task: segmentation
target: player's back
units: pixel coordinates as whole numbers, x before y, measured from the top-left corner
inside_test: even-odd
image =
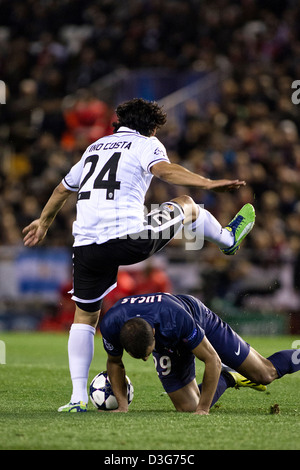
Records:
[[[100,329],[104,340],[105,348],[109,344],[117,345],[117,353],[120,353],[121,349],[119,338],[120,331],[125,322],[135,317],[139,317],[147,321],[155,329],[155,351],[164,351],[165,348],[180,347],[193,349],[196,345],[200,343],[204,335],[204,332],[199,325],[197,326],[193,316],[190,312],[190,307],[185,304],[179,296],[161,292],[151,293],[152,294],[136,295],[122,298],[106,313],[101,322]]]
[[[78,189],[77,217],[73,227],[73,232],[75,239],[75,245],[80,245],[94,243],[102,243],[110,239],[141,231],[143,226],[144,214],[144,199],[152,178],[151,169],[152,165],[159,161],[168,161],[165,148],[156,137],[146,137],[128,128],[121,127],[116,133],[102,138],[89,146],[84,153],[80,161],[71,170],[64,180],[68,187]]]

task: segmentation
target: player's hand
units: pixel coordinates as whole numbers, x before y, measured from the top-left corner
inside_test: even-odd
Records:
[[[25,235],[23,241],[25,246],[31,247],[35,246],[41,242],[44,238],[46,235],[48,228],[45,228],[47,227],[41,225],[40,220],[41,219],[37,219],[23,229],[22,233]]]
[[[124,409],[126,408],[118,408],[114,410],[111,410],[111,412],[120,413],[126,413],[128,412],[128,408]]]
[[[240,188],[241,186],[245,186],[247,182],[238,180],[231,180],[224,179],[220,180],[214,180],[216,181],[211,180],[210,184],[208,189],[218,192],[222,192],[235,190]]]
[[[194,413],[194,414],[201,415],[209,415],[209,410],[199,409],[197,409]]]
[[[106,412],[113,413],[127,413],[128,411],[128,407],[127,409],[123,408],[116,408],[118,409],[108,410],[98,410],[99,412],[103,412],[108,413]]]

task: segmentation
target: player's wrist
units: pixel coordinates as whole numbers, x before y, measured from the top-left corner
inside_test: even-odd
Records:
[[[117,410],[117,411],[122,412],[126,412],[124,413],[128,412],[128,406],[121,406],[121,407],[119,406]]]
[[[48,230],[49,226],[50,227],[52,220],[53,222],[53,217],[49,215],[43,215],[38,219],[39,225],[42,229]]]
[[[208,414],[210,409],[210,404],[208,404],[208,401],[206,401],[202,403],[200,402],[202,401],[200,401],[196,409],[196,412],[200,412],[198,411],[204,412]]]

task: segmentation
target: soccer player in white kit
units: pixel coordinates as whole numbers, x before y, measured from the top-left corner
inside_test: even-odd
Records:
[[[23,230],[25,246],[34,246],[42,241],[58,212],[72,193],[77,191],[77,213],[73,228],[74,243],[73,248],[73,299],[76,305],[74,319],[70,332],[68,344],[69,366],[73,389],[70,402],[57,411],[76,412],[86,411],[88,399],[87,388],[88,374],[94,351],[94,336],[104,296],[117,285],[118,266],[134,264],[147,258],[163,248],[183,226],[197,237],[197,233],[206,240],[213,242],[227,255],[235,254],[241,242],[254,226],[255,212],[251,204],[246,204],[226,227],[222,228],[218,221],[206,210],[196,204],[190,196],[180,196],[164,203],[144,218],[144,200],[153,176],[172,184],[211,190],[230,190],[245,185],[245,181],[233,180],[210,180],[187,170],[179,165],[170,163],[165,147],[155,136],[157,130],[166,123],[166,115],[157,103],[135,98],[118,106],[116,110],[118,120],[114,125],[114,133],[99,139],[88,147],[79,160],[53,191],[40,216]]]

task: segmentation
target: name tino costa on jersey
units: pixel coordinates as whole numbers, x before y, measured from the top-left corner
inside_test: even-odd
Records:
[[[98,143],[94,144],[89,147],[88,152],[103,150],[122,149],[130,149],[132,142],[124,141],[120,142],[110,142],[103,144],[105,143]]]
[[[140,232],[144,229],[144,206],[145,196],[153,177],[151,170],[152,166],[161,161],[169,161],[165,147],[155,136],[146,137],[133,130],[122,126],[116,133],[102,138],[89,145],[78,162],[69,171],[62,180],[63,186],[72,191],[77,191],[77,210],[76,219],[73,224],[74,246],[86,245],[94,243],[99,244],[104,243],[109,240],[123,237]]]

